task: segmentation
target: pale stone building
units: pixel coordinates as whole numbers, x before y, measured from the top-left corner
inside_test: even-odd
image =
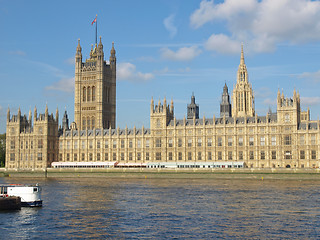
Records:
[[[108,65],[104,59],[103,47],[100,39],[100,44],[90,51],[90,58],[83,63],[80,42],[78,44],[76,52],[75,81],[75,120],[69,129],[67,113],[64,114],[62,128],[58,129],[58,110],[55,118],[49,114],[46,107],[46,114],[38,116],[35,110],[33,127],[31,120],[31,111],[28,120],[19,113],[11,117],[8,109],[7,128],[7,144],[6,169],[42,169],[51,166],[52,162],[65,163],[74,166],[80,163],[93,163],[98,166],[109,162],[110,166],[123,167],[133,166],[148,167],[213,167],[215,163],[222,167],[230,167],[237,166],[257,168],[319,168],[319,121],[311,121],[309,109],[303,113],[300,108],[300,95],[294,90],[292,98],[285,98],[283,93],[278,92],[277,99],[277,110],[274,114],[270,111],[264,116],[258,116],[255,112],[253,91],[248,79],[248,75],[242,47],[236,85],[233,92],[231,105],[227,85],[224,86],[220,105],[220,117],[204,118],[199,118],[199,105],[195,103],[195,96],[191,96],[191,102],[187,107],[187,119],[176,119],[174,115],[174,105],[172,99],[169,105],[165,100],[155,104],[152,98],[150,106],[150,128],[115,129],[116,83],[116,58],[113,44]]]

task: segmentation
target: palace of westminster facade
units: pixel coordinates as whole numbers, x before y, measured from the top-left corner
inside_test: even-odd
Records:
[[[316,168],[320,166],[319,157],[320,149],[318,144],[320,139],[319,121],[311,121],[309,109],[303,113],[300,108],[300,95],[294,90],[292,98],[285,98],[283,93],[277,92],[277,113],[268,112],[266,116],[259,116],[255,113],[254,96],[251,85],[248,81],[248,74],[244,59],[243,48],[241,48],[241,57],[237,75],[237,82],[232,94],[232,106],[226,83],[224,87],[220,105],[220,116],[211,118],[199,118],[199,107],[196,103],[193,94],[187,108],[187,118],[175,119],[173,100],[169,104],[165,98],[162,102],[155,103],[151,99],[150,112],[150,128],[130,129],[116,129],[116,58],[113,43],[108,64],[104,59],[103,46],[100,39],[100,43],[91,48],[90,58],[83,62],[80,40],[76,49],[75,64],[75,121],[69,126],[67,112],[64,113],[61,127],[59,127],[59,113],[57,108],[55,116],[48,113],[47,106],[44,114],[38,114],[35,107],[33,117],[30,109],[29,116],[21,115],[20,107],[17,115],[11,115],[9,108],[7,115],[6,150],[6,169],[16,170],[41,169],[51,168],[53,162],[116,162],[125,166],[135,166],[151,163],[166,163],[243,162],[245,167],[254,168]]]

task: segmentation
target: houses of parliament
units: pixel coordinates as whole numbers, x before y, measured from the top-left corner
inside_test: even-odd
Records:
[[[300,107],[300,94],[294,90],[292,97],[287,99],[278,89],[276,113],[270,111],[264,116],[258,116],[255,112],[254,92],[250,83],[242,46],[239,68],[236,74],[236,84],[230,97],[227,85],[221,86],[222,92],[220,107],[220,115],[211,118],[199,117],[199,107],[193,94],[187,107],[187,117],[176,119],[174,112],[174,103],[166,100],[155,102],[151,98],[150,109],[150,127],[116,129],[116,53],[113,42],[108,62],[105,59],[103,45],[101,41],[91,48],[89,59],[83,61],[80,39],[76,48],[75,61],[75,73],[74,122],[70,123],[66,111],[63,116],[62,124],[59,124],[59,110],[55,114],[49,114],[47,106],[44,113],[39,114],[36,108],[26,116],[21,114],[20,107],[16,115],[11,115],[9,107],[7,112],[6,149],[6,170],[39,170],[54,167],[146,167],[211,168],[216,167],[227,168],[234,167],[257,168],[319,168],[320,138],[319,121],[310,120],[310,110],[302,111]]]

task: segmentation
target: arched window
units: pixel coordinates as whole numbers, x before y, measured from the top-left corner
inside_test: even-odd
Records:
[[[86,120],[83,116],[82,125],[82,130],[85,130],[86,128]]]
[[[95,119],[96,118],[92,117],[92,129],[96,128],[95,127]]]
[[[83,90],[83,102],[87,101],[86,100],[86,87],[84,87]]]
[[[92,101],[95,101],[95,87],[93,85],[92,90]]]
[[[87,101],[90,101],[91,99],[91,89],[89,86],[87,89]]]
[[[91,129],[90,124],[90,117],[88,117],[87,120],[87,129]]]

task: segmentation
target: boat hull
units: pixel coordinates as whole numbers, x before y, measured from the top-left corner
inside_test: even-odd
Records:
[[[24,207],[42,207],[42,200],[37,200],[39,201],[25,202],[21,202],[21,206]]]

